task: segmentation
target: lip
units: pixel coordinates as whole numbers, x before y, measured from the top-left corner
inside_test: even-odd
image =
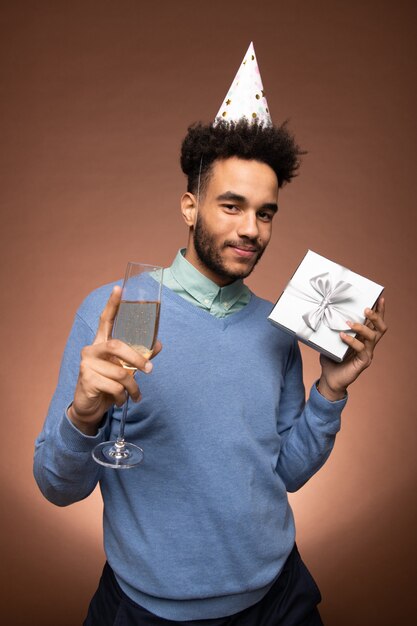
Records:
[[[254,248],[250,248],[240,247],[230,246],[235,253],[241,257],[246,258],[251,258],[256,254],[257,250]]]

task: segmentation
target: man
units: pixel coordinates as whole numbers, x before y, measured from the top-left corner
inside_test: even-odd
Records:
[[[357,336],[340,335],[351,348],[351,356],[340,364],[321,357],[322,372],[305,404],[299,349],[295,340],[266,321],[272,305],[251,293],[244,283],[269,243],[278,206],[278,191],[298,170],[300,150],[286,129],[244,118],[191,127],[183,143],[181,162],[189,184],[181,200],[182,215],[189,230],[187,248],[180,251],[165,275],[160,332],[163,348],[157,343],[154,365],[125,344],[110,337],[120,298],[120,286],[108,285],[93,292],[80,307],[64,355],[57,389],[36,447],[35,476],[44,495],[59,506],[85,498],[100,481],[104,504],[104,541],[108,561],[85,622],[85,626],[184,624],[193,625],[314,626],[322,623],[317,608],[321,595],[295,548],[294,521],[286,493],[300,488],[323,464],[331,452],[346,399],[346,389],[371,362],[375,345],[385,332],[383,299],[375,312],[366,310],[368,325],[351,324]],[[126,440],[140,442],[146,453],[142,467],[126,472],[103,469],[90,456],[96,444],[107,439],[112,422],[120,418],[120,407],[127,391],[133,400],[126,426]],[[135,379],[119,365],[121,359],[140,370]]]

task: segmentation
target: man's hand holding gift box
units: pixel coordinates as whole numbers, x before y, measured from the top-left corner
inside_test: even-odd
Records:
[[[346,389],[372,361],[375,346],[388,328],[384,321],[385,303],[381,295],[383,287],[311,251],[308,251],[271,313],[268,319],[281,328],[295,335],[306,344],[321,352],[320,360],[322,368],[322,373],[317,385],[319,392],[331,401],[343,398],[346,394]]]

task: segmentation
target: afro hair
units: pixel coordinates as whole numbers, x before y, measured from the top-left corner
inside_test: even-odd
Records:
[[[306,153],[296,143],[292,134],[288,130],[286,121],[280,126],[265,125],[257,122],[251,122],[244,119],[235,122],[227,122],[223,120],[207,125],[197,123],[190,126],[181,146],[181,167],[188,180],[187,191],[197,193],[200,179],[200,191],[204,191],[210,177],[213,163],[217,160],[222,160],[232,157],[236,157],[247,160],[257,160],[270,166],[276,174],[279,187],[291,181],[296,175],[300,165],[300,156]]]

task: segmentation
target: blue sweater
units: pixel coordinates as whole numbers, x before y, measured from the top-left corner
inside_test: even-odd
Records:
[[[157,615],[172,620],[208,619],[233,614],[259,601],[273,584],[294,544],[295,528],[286,492],[297,490],[323,465],[333,446],[345,400],[331,403],[321,396],[313,385],[309,400],[305,405],[300,354],[296,340],[267,322],[272,304],[253,295],[245,308],[227,318],[217,319],[164,287],[159,337],[165,347],[155,359],[152,375],[137,374],[143,397],[139,404],[131,402],[125,431],[126,439],[140,444],[146,454],[143,465],[123,472],[100,467],[90,456],[95,444],[117,435],[121,409],[115,409],[93,438],[80,433],[66,417],[65,410],[72,399],[78,373],[81,347],[93,341],[100,314],[114,285],[108,285],[91,293],[80,307],[65,350],[58,383],[43,430],[36,442],[35,477],[45,497],[61,507],[87,497],[99,482],[104,502],[104,539],[106,555],[121,587],[132,599]]]

